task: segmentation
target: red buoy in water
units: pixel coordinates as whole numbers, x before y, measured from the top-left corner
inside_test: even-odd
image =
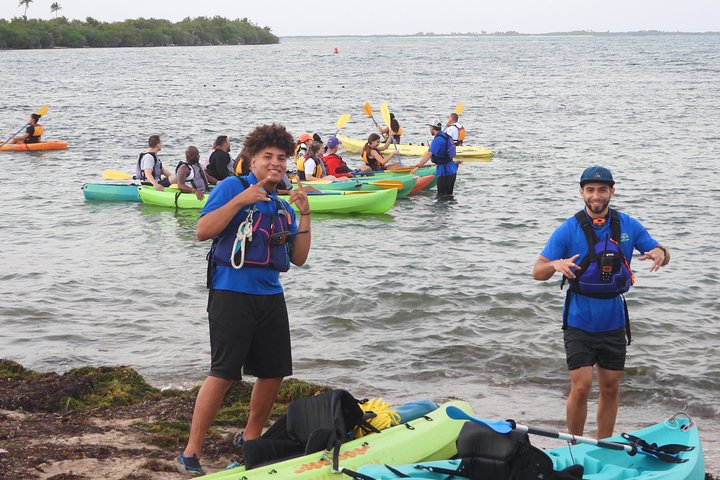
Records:
[[[339,54],[339,49],[336,47],[334,48],[332,53],[335,54]]]

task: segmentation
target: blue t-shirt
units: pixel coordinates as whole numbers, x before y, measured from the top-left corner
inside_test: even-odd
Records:
[[[625,326],[625,318],[624,307],[620,296],[609,299],[599,299],[581,295],[571,294],[568,316],[568,326],[591,332],[602,332],[616,330]],[[580,254],[574,263],[579,265],[588,254],[588,246],[583,230],[574,216],[560,225],[553,233],[540,255],[551,261]],[[637,220],[619,211],[621,233],[620,247],[629,265],[635,248],[642,254],[657,247],[658,243]],[[610,220],[601,227],[593,227],[597,236],[600,240],[610,237]]]
[[[247,294],[268,295],[278,294],[284,292],[279,277],[279,271],[268,268],[262,268],[245,266],[237,270],[231,266],[222,265],[218,264],[214,270],[212,281],[212,289],[223,290],[229,290]],[[200,214],[202,216],[223,206],[244,190],[242,183],[235,177],[229,177],[222,181],[211,192],[205,205]],[[254,205],[260,213],[272,215],[277,214],[276,191],[269,194],[271,201],[267,202],[258,202]],[[298,227],[295,212],[285,200],[280,199],[291,216],[291,221],[289,228],[292,233],[297,232]],[[250,185],[257,183],[257,178],[251,173],[245,178]],[[239,216],[244,220],[247,215],[247,208],[241,208],[235,218]],[[236,227],[227,227],[234,230]],[[232,236],[237,232],[233,231]]]
[[[445,134],[437,133],[434,137],[431,143],[429,150],[432,154],[434,158],[446,158],[446,150],[447,146],[446,143],[449,138],[451,142],[451,138]],[[458,167],[454,161],[451,161],[446,164],[437,164],[435,173],[436,177],[447,176],[457,173]]]

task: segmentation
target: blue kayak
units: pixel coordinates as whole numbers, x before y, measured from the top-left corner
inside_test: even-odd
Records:
[[[141,202],[138,190],[138,185],[132,184],[89,183],[85,183],[82,188],[85,200],[100,201]]]
[[[679,416],[673,421],[667,421],[630,433],[634,436],[644,440],[649,444],[665,445],[670,444],[677,444],[695,448],[690,451],[683,451],[676,455],[683,463],[670,463],[639,451],[633,455],[621,450],[616,450],[585,444],[580,444],[544,450],[552,461],[554,470],[559,471],[575,465],[582,465],[584,471],[582,479],[592,480],[705,480],[705,468],[704,457],[697,426],[689,419]],[[434,480],[446,480],[448,476],[447,470],[458,470],[461,460],[445,460],[387,467],[383,465],[367,465],[360,468],[358,472],[376,480],[387,480],[403,478]],[[607,440],[619,443],[629,443],[623,437],[619,436]],[[465,477],[455,476],[460,479]]]

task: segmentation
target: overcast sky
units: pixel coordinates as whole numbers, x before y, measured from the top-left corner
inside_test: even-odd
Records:
[[[263,1],[225,0],[198,1],[182,0],[59,0],[60,14],[72,19],[84,19],[89,16],[102,21],[116,21],[129,18],[152,17],[177,21],[187,17],[220,15],[229,18],[247,18],[261,26],[268,26],[278,35],[407,34],[422,32],[448,33],[455,32],[491,32],[512,30],[524,33],[537,33],[578,30],[613,31],[655,30],[696,32],[720,30],[720,0],[467,0],[463,1],[359,0],[267,0]],[[28,10],[28,18],[51,19],[50,0],[32,0]],[[22,15],[24,11],[17,0],[0,0],[0,17],[8,19]]]

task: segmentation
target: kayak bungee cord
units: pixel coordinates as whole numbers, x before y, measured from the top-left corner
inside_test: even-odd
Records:
[[[252,241],[253,211],[251,208],[245,220],[239,225],[231,253],[230,261],[233,268],[238,269],[242,268],[244,261],[246,248],[245,247],[246,241]],[[241,251],[241,256],[239,265],[235,263],[235,254],[238,248],[238,243]]]

